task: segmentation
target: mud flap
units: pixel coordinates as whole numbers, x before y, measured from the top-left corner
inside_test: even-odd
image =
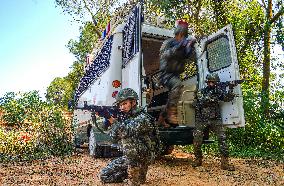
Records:
[[[98,131],[97,128],[93,127],[92,128],[90,131],[89,142],[89,153],[90,155],[95,157],[96,158],[106,158],[117,157],[122,156],[122,152],[117,144],[111,144],[113,143],[109,136]]]
[[[159,130],[160,138],[163,144],[167,146],[174,145],[185,145],[192,144],[193,140],[193,132],[194,128],[193,127],[183,126],[177,126],[179,127],[171,128],[159,128]]]

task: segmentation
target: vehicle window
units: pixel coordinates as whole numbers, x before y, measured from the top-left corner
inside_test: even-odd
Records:
[[[206,46],[207,56],[208,64],[208,68],[210,72],[216,71],[226,67],[230,65],[232,61],[230,47],[229,40],[226,35],[221,35],[216,38],[214,38],[211,40],[209,40]]]

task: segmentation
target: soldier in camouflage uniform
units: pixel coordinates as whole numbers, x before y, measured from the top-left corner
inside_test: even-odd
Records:
[[[160,117],[164,118],[169,123],[176,125],[177,123],[177,104],[181,93],[182,83],[181,85],[180,74],[185,70],[186,59],[192,57],[193,53],[193,46],[196,40],[195,38],[187,39],[188,33],[188,24],[185,22],[179,20],[176,27],[174,31],[175,37],[167,40],[163,43],[160,49],[160,83],[169,89],[168,100],[165,110]]]
[[[229,164],[229,156],[226,141],[225,129],[222,123],[221,119],[221,115],[219,101],[229,102],[234,99],[234,95],[231,89],[229,91],[223,90],[225,89],[218,88],[217,84],[220,80],[218,74],[212,73],[213,74],[208,74],[206,78],[207,86],[199,91],[197,94],[197,102],[196,115],[197,113],[196,122],[196,128],[194,132],[194,138],[193,142],[195,158],[194,166],[201,166],[202,162],[202,153],[201,148],[203,140],[204,132],[205,128],[209,127],[208,128],[214,131],[218,138],[219,147],[221,155],[221,168],[225,170],[231,170],[231,171],[235,170],[234,166]]]
[[[112,118],[109,120],[112,125],[109,134],[113,139],[120,142],[123,152],[123,156],[116,159],[109,163],[106,167],[101,170],[100,177],[102,182],[106,183],[110,183],[121,182],[127,178],[128,178],[131,185],[139,185],[145,183],[148,167],[152,160],[154,160],[156,151],[154,142],[152,138],[158,138],[156,131],[156,127],[151,117],[140,108],[137,105],[138,96],[136,92],[129,88],[125,88],[127,89],[123,89],[118,93],[115,104],[117,104],[122,112],[125,114],[124,121],[117,121]]]

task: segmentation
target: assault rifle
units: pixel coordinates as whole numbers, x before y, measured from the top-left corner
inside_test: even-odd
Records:
[[[217,83],[217,87],[220,87],[222,89],[226,89],[226,87],[229,87],[230,91],[231,90],[236,86],[243,83],[243,82],[247,81],[251,81],[252,80],[247,80],[244,79],[240,80],[234,80],[230,81],[220,82]]]
[[[108,128],[110,125],[109,119],[112,117],[114,118],[118,118],[118,117],[122,116],[122,112],[117,108],[112,106],[102,106],[88,105],[86,104],[88,103],[84,102],[84,106],[82,107],[75,107],[76,109],[87,110],[92,112],[92,116],[94,114],[100,115],[98,116],[103,117],[105,118],[104,127],[104,128]]]
[[[239,84],[243,83],[245,81],[251,81],[249,80],[231,80],[233,81],[218,82],[217,81],[216,86],[211,88],[207,94],[208,96],[207,101],[212,102],[219,100],[230,100],[239,95],[234,94],[233,92],[233,88]],[[222,90],[223,93],[226,93],[224,94],[220,94],[220,91],[217,90]],[[229,89],[227,92],[226,88],[229,87]]]

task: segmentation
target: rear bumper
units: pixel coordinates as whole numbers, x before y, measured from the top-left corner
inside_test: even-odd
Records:
[[[193,127],[181,126],[177,126],[179,127],[171,128],[159,128],[159,130],[160,138],[163,144],[168,145],[183,145],[192,144],[193,142],[193,133],[194,129]]]
[[[193,133],[195,128],[194,127],[182,126],[177,126],[179,127],[171,128],[159,128],[160,138],[163,144],[168,145],[186,145],[193,144]],[[203,141],[204,139],[204,143],[209,143],[214,142],[209,140],[208,141],[209,135],[207,131],[206,131],[205,130]]]

